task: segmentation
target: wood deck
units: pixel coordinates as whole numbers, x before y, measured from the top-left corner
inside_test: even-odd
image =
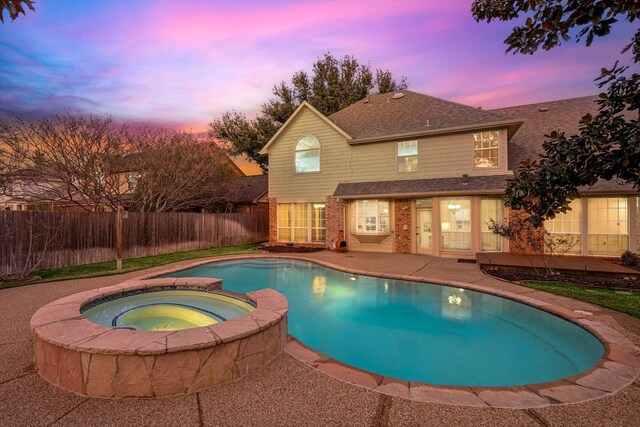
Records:
[[[558,271],[595,273],[600,275],[607,274],[618,276],[640,278],[640,272],[608,261],[591,257],[581,256],[566,255],[557,257],[553,264],[553,269]],[[528,255],[509,253],[499,253],[476,253],[476,258],[477,262],[481,268],[501,267],[514,269],[544,268],[542,256],[538,255]]]

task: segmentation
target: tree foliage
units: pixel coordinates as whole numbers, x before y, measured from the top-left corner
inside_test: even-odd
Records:
[[[599,179],[616,180],[640,190],[640,136],[638,120],[640,105],[640,74],[634,72],[628,75],[629,67],[621,66],[617,63],[610,69],[603,68],[601,75],[596,79],[599,88],[606,89],[599,95],[597,115],[586,114],[579,122],[579,134],[567,136],[561,129],[547,133],[543,146],[544,152],[538,160],[527,160],[521,164],[514,179],[509,181],[505,205],[515,209],[522,209],[530,214],[528,221],[539,227],[545,220],[568,210],[569,201],[579,196],[579,187],[594,185]],[[588,47],[595,38],[608,35],[615,23],[622,19],[632,23],[640,19],[640,3],[636,0],[551,0],[547,1],[525,0],[475,0],[471,9],[476,20],[490,22],[494,19],[506,21],[526,16],[525,24],[515,27],[505,41],[508,52],[534,54],[539,47],[548,50],[571,39],[572,31],[577,30],[576,41],[584,40]],[[622,52],[631,51],[634,64],[640,63],[640,28]]]
[[[215,145],[197,140],[192,134],[171,131],[161,128],[145,126],[131,134],[132,154],[128,156],[125,166],[136,177],[133,191],[134,205],[135,209],[144,212],[186,211],[198,209],[214,210],[227,203],[228,190],[227,183],[235,176],[224,151]]]
[[[515,27],[504,42],[508,45],[507,52],[530,54],[535,53],[539,47],[549,50],[571,39],[572,30],[577,30],[576,41],[585,40],[586,46],[590,46],[595,38],[607,36],[616,22],[622,19],[632,23],[640,18],[640,4],[637,0],[474,0],[471,10],[476,21],[485,21],[489,22],[493,20],[508,21],[526,16],[524,24]],[[631,48],[636,62],[640,61],[640,28],[635,34],[630,44],[623,48],[623,53]]]
[[[12,21],[16,19],[21,12],[24,16],[26,13],[24,6],[31,10],[35,12],[35,8],[34,5],[35,1],[31,0],[0,0],[0,22],[4,22],[4,11],[7,10],[9,15],[9,17]]]
[[[374,74],[370,65],[360,64],[352,55],[339,59],[327,52],[323,58],[319,58],[313,65],[311,75],[302,70],[293,74],[289,83],[282,81],[272,88],[273,97],[262,105],[260,115],[253,120],[247,119],[245,115],[236,111],[226,112],[209,124],[209,136],[229,144],[234,154],[246,154],[257,162],[264,171],[267,167],[267,159],[262,157],[258,153],[303,101],[307,101],[325,115],[330,115],[364,98],[371,92],[384,93],[408,88],[405,76],[396,81],[389,70],[376,69]]]

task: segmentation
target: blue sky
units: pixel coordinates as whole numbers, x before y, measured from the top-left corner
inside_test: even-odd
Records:
[[[309,70],[314,61],[328,51],[337,56],[354,55],[359,61],[406,76],[412,90],[484,108],[493,108],[597,93],[593,80],[602,66],[611,66],[620,56],[620,49],[630,40],[634,27],[625,23],[604,39],[596,40],[590,49],[572,41],[549,52],[542,51],[532,56],[506,54],[503,41],[515,23],[475,23],[470,14],[470,0],[378,1],[241,1],[100,0],[82,1],[53,0],[36,2],[36,10],[0,26],[0,109],[36,118],[61,107],[113,116],[123,120],[154,122],[201,132],[216,115],[233,108],[252,116],[270,96],[272,86],[301,69]]]

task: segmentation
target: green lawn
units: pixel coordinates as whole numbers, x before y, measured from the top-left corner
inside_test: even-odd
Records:
[[[640,291],[621,291],[592,288],[587,288],[579,286],[545,282],[527,281],[524,285],[534,289],[585,301],[594,304],[640,318]]]
[[[32,275],[41,277],[40,280],[29,282],[20,282],[4,284],[0,284],[0,289],[2,289],[29,284],[90,277],[119,274],[148,268],[184,260],[194,259],[214,256],[254,252],[258,245],[256,244],[247,244],[245,245],[240,245],[185,252],[123,260],[123,266],[122,270],[117,270],[115,260],[106,262],[52,269],[41,270],[33,272]]]

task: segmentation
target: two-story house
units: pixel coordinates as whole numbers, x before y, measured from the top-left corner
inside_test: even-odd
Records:
[[[432,254],[438,256],[469,258],[482,251],[509,251],[508,243],[490,232],[487,225],[489,219],[506,220],[512,214],[503,205],[504,186],[522,160],[535,157],[541,150],[544,134],[559,129],[575,133],[579,119],[586,113],[597,111],[593,96],[492,110],[484,110],[405,90],[400,92],[371,96],[327,117],[304,101],[261,152],[269,155],[270,243],[333,245],[342,230],[349,250]],[[572,234],[579,242],[572,252],[593,255],[620,255],[625,249],[640,250],[640,201],[637,190],[611,182],[603,182],[583,191],[583,197],[572,204],[572,211],[544,224],[551,233]]]

